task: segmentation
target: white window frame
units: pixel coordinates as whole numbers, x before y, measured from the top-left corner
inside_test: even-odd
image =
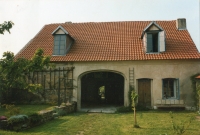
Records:
[[[144,49],[145,53],[149,54],[154,53],[152,54],[158,53],[165,52],[166,48],[165,50],[165,31],[155,31],[157,32],[153,31],[147,31],[149,32],[145,32],[143,39]],[[157,43],[158,47],[158,51],[154,52],[149,50],[151,49],[149,48],[153,48],[153,45],[150,46],[150,43],[148,43],[148,36],[146,35],[151,34],[153,33],[158,33],[158,45]]]

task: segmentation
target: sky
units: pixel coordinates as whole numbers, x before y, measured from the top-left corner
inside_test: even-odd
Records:
[[[175,20],[178,18],[186,18],[187,28],[194,42],[200,51],[200,26],[199,28],[200,20],[200,0],[0,0],[0,24],[6,21],[12,21],[14,24],[10,34],[7,32],[3,35],[0,34],[0,58],[2,58],[3,52],[10,51],[16,54],[41,30],[44,25],[54,23],[62,23],[70,21],[75,23],[82,22],[100,22],[123,21],[145,21],[168,20]]]

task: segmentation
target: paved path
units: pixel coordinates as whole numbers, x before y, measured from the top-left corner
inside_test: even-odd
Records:
[[[81,110],[79,111],[84,112],[97,113],[115,113],[117,111],[116,107],[101,107],[99,108],[81,108]]]

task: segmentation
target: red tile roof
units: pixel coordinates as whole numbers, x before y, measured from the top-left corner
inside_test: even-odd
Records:
[[[30,59],[34,53],[37,48],[43,48],[45,55],[51,56],[51,61],[111,61],[134,60],[143,60],[166,59],[200,59],[200,55],[188,31],[186,30],[177,30],[176,25],[176,21],[175,20],[171,21],[156,21],[156,23],[164,29],[166,33],[166,51],[162,53],[152,54],[146,54],[143,49],[143,42],[140,38],[142,33],[144,29],[152,21],[138,21],[116,22],[102,22],[80,23],[67,23],[53,24],[45,25],[37,35],[16,55],[16,58],[23,57]],[[70,50],[65,56],[53,56],[52,57],[54,41],[52,33],[60,24],[63,27],[75,41]]]

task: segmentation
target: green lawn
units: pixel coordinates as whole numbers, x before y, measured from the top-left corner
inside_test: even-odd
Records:
[[[143,112],[137,112],[137,118],[138,122],[141,128],[133,128],[133,113],[118,113],[114,114],[94,113],[80,113],[80,112],[67,115],[51,121],[47,123],[18,133],[5,131],[0,130],[0,135],[28,135],[26,134],[35,135],[134,135],[157,135],[166,133],[168,135],[172,135],[173,133],[171,121],[169,114],[169,112],[165,111],[147,111]],[[189,112],[183,111],[185,112],[173,112],[174,117],[176,122],[185,121],[189,120],[190,116],[197,116],[197,113],[193,112]],[[200,122],[196,118],[191,124],[188,129],[184,135],[200,135]]]
[[[44,109],[48,109],[52,106],[48,105],[18,105],[15,107],[19,107],[20,109],[20,114],[27,114],[32,112],[36,112]],[[5,115],[6,110],[4,108],[0,108],[0,116],[3,115]]]

